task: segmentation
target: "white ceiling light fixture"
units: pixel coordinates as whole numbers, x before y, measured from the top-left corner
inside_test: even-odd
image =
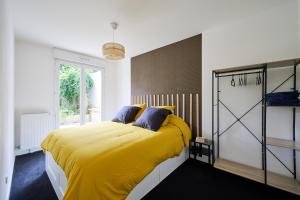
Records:
[[[111,60],[119,60],[124,58],[125,56],[125,50],[124,46],[120,44],[115,42],[114,39],[114,33],[118,26],[118,23],[116,22],[111,22],[111,26],[113,30],[113,42],[109,42],[104,44],[102,48],[103,52],[103,55],[106,59]]]

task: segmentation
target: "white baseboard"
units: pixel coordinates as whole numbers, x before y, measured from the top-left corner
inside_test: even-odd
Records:
[[[11,188],[13,176],[15,161],[15,157],[14,155],[13,162],[13,169],[11,170],[10,177],[8,179],[8,185],[9,191],[6,196],[5,199],[5,200],[9,200],[10,198]]]
[[[16,156],[32,153],[37,151],[41,151],[43,149],[39,148],[26,149],[22,149],[16,148],[15,151],[15,156]]]

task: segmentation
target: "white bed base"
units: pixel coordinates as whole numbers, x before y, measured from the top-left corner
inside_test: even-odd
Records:
[[[185,161],[188,159],[188,147],[182,150],[180,155],[176,157],[168,159],[160,164],[149,174],[131,191],[126,200],[137,200],[142,198],[178,167]],[[46,152],[46,171],[48,175],[54,189],[57,195],[58,199],[63,199],[64,192],[66,191],[67,181],[66,177],[62,169],[57,165],[52,156],[49,152]]]

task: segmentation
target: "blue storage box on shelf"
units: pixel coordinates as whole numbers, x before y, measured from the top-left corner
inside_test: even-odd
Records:
[[[299,95],[299,92],[296,90],[297,91],[285,92],[270,93],[266,95],[266,102],[268,106],[300,106],[300,100],[298,99]]]

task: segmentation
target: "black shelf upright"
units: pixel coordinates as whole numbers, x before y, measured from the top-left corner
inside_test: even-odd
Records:
[[[263,160],[264,158],[262,165],[263,163],[264,177],[264,183],[267,184],[267,153],[266,136],[266,123],[267,107],[266,103],[267,87],[267,65],[265,65],[263,71],[263,90],[262,109],[263,115],[262,124],[263,130],[262,134],[263,142],[262,140],[263,152],[263,156],[262,154]]]
[[[296,109],[297,108],[293,107],[293,142],[296,142],[296,136],[295,138],[296,132]],[[296,86],[297,78],[297,65],[299,64],[295,63],[294,65],[293,74],[294,72],[293,86],[293,90],[296,91],[297,89],[297,84]],[[297,150],[293,149],[293,160],[294,176],[295,180],[297,177],[297,172],[296,167],[297,169],[296,162],[296,151]]]

